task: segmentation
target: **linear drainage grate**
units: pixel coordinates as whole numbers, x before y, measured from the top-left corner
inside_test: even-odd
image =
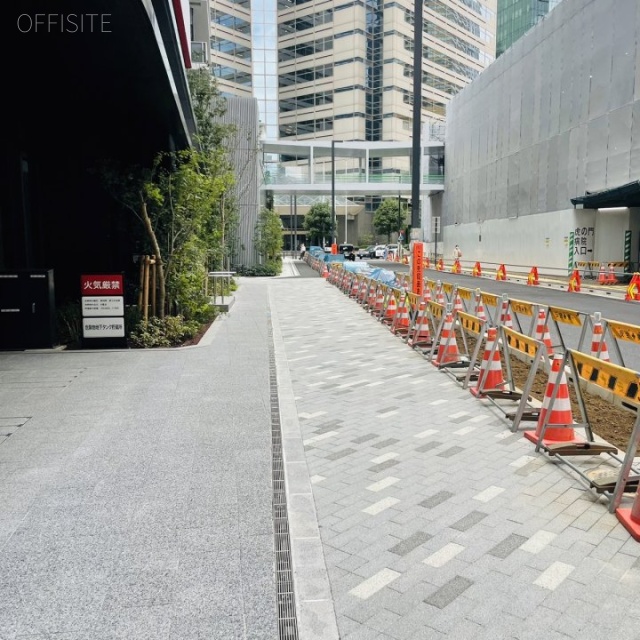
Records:
[[[269,368],[272,447],[272,476],[273,498],[272,503],[274,534],[274,545],[276,564],[276,580],[279,634],[279,640],[299,640],[296,610],[295,595],[293,581],[291,550],[282,448],[282,438],[277,380],[272,330],[269,325]]]

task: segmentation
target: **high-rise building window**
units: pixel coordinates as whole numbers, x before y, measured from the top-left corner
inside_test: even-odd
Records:
[[[325,37],[317,40],[300,43],[285,47],[279,49],[278,56],[279,63],[294,59],[315,54],[324,51],[333,49],[333,37]]]
[[[315,81],[333,76],[333,65],[327,64],[305,69],[295,70],[288,73],[281,73],[279,77],[279,87],[285,87],[300,83]]]
[[[281,23],[278,28],[278,35],[282,36],[310,29],[314,28],[318,26],[327,24],[332,22],[333,18],[333,9],[329,9],[320,12],[303,16]]]
[[[283,100],[280,101],[279,108],[281,113],[329,104],[333,103],[333,96],[332,92],[326,91],[298,96]]]
[[[447,20],[461,27],[480,39],[486,42],[491,42],[494,36],[479,24],[475,22],[466,16],[453,9],[439,0],[425,0],[425,8],[433,11]]]
[[[217,24],[221,26],[240,33],[246,34],[250,34],[250,25],[249,21],[237,16],[220,11],[216,9],[211,9],[211,19],[212,23]]]
[[[226,66],[215,63],[211,65],[211,72],[215,77],[244,86],[252,86],[252,79],[251,74],[242,71],[230,66]]]
[[[234,57],[247,60],[251,60],[251,49],[247,46],[231,40],[229,40],[215,36],[213,36],[210,41],[211,51],[218,51]]]

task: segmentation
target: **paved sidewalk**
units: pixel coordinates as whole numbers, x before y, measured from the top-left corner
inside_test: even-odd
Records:
[[[562,639],[640,639],[640,545],[568,472],[537,453],[521,434],[511,434],[501,417],[424,360],[330,284],[318,277],[297,277],[293,268],[282,278],[242,278],[231,313],[218,319],[199,346],[170,350],[0,353],[0,454],[0,639],[113,640],[278,639],[278,587],[274,567],[272,440],[275,426],[281,428],[300,640]]]
[[[270,380],[271,339],[269,333],[268,280],[246,279],[230,314],[217,320],[199,347],[155,350],[0,353],[0,481],[0,639],[131,640],[253,639],[274,640],[278,635],[273,545]]]
[[[288,368],[310,477],[340,638],[347,640],[489,639],[640,638],[640,607],[636,604],[640,578],[640,546],[609,512],[566,470],[539,454],[521,434],[511,434],[504,419],[414,352],[336,288],[319,280],[279,282],[272,294]]]

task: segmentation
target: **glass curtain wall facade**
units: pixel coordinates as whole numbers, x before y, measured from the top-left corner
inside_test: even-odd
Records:
[[[497,11],[496,56],[500,55],[535,25],[562,0],[498,0]]]
[[[367,141],[403,141],[411,138],[413,70],[413,0],[214,0],[209,0],[210,66],[222,94],[258,98],[264,137],[300,139],[321,138]],[[473,79],[495,58],[496,0],[423,0],[422,78],[423,82],[422,106],[425,120],[444,122],[448,100]]]

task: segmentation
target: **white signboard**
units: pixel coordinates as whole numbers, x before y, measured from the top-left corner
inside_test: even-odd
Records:
[[[83,318],[83,334],[84,338],[106,338],[125,337],[124,317],[91,317],[89,318]]]
[[[124,298],[121,296],[86,296],[82,298],[82,315],[91,317],[98,316],[124,315]]]

